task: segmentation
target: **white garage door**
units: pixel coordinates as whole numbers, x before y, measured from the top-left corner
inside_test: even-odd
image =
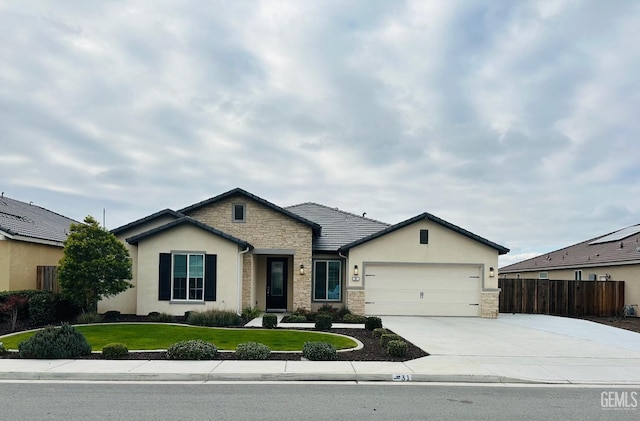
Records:
[[[480,268],[476,266],[440,266],[415,264],[368,264],[365,268],[365,313],[369,315],[417,315],[440,316],[479,316],[479,306],[481,282],[480,277]]]

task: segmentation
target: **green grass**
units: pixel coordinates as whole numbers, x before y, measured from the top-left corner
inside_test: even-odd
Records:
[[[220,350],[234,350],[238,344],[252,341],[265,344],[270,347],[272,351],[301,351],[304,343],[310,341],[321,341],[331,343],[338,349],[354,348],[357,344],[353,339],[327,333],[293,330],[267,329],[226,329],[155,323],[132,324],[126,323],[116,323],[114,324],[79,325],[74,327],[84,335],[94,351],[99,351],[106,345],[110,343],[123,343],[131,350],[144,350],[167,349],[170,345],[183,340],[198,339],[214,343]],[[0,342],[4,342],[5,348],[17,350],[18,344],[34,334],[36,332],[25,332],[11,336],[0,337]]]

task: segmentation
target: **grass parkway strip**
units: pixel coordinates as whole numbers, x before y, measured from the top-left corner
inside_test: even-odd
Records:
[[[305,342],[319,341],[331,343],[338,349],[356,348],[357,344],[354,340],[346,337],[328,333],[295,330],[230,328],[215,328],[156,323],[115,323],[112,324],[78,325],[74,328],[84,335],[94,351],[100,351],[106,345],[110,343],[123,343],[131,350],[152,350],[167,349],[170,345],[183,340],[199,339],[213,343],[221,350],[235,350],[238,344],[252,341],[265,344],[273,351],[301,351]],[[29,331],[13,335],[0,337],[0,341],[8,349],[18,349],[18,344],[33,335],[37,331]]]

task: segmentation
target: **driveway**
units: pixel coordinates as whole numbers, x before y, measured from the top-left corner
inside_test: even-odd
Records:
[[[480,375],[490,373],[500,376],[530,380],[553,382],[639,383],[640,379],[640,334],[582,320],[543,315],[511,314],[500,314],[499,319],[490,319],[451,317],[426,317],[382,316],[383,324],[432,355],[411,362],[418,371],[430,371],[436,374],[442,370]]]

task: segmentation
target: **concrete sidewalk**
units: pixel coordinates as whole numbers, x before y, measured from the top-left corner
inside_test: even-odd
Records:
[[[386,326],[431,354],[430,356],[405,362],[364,362],[260,361],[84,360],[34,360],[0,359],[0,380],[82,380],[105,381],[329,381],[397,381],[442,382],[588,384],[640,384],[640,334],[579,320],[537,315],[502,315],[496,320],[469,318],[422,317],[382,317]]]

